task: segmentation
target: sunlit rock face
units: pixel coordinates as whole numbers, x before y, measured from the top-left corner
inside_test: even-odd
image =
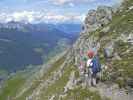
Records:
[[[85,26],[84,24],[85,30],[86,32],[90,32],[94,31],[100,27],[104,27],[103,26],[108,24],[112,19],[112,17],[113,9],[110,7],[102,6],[100,6],[96,9],[98,10],[90,10],[88,14],[87,15],[87,16],[85,20]]]
[[[83,27],[83,31],[80,33],[80,37],[79,38],[76,42],[73,49],[74,49],[74,53],[73,53],[75,56],[75,64],[78,65],[79,65],[80,62],[83,56],[86,57],[87,53],[88,50],[93,48],[94,46],[97,50],[98,49],[100,48],[100,44],[98,40],[98,36],[93,35],[93,31],[94,32],[99,29],[102,28],[108,24],[112,19],[113,9],[110,7],[104,6],[100,6],[96,9],[98,10],[90,10],[87,15],[85,19]],[[103,31],[107,31],[111,28],[109,27],[107,27],[103,29]]]

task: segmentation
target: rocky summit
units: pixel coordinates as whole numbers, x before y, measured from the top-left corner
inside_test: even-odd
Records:
[[[114,8],[103,6],[98,7],[97,10],[90,10],[86,16],[82,30],[79,37],[73,46],[62,53],[53,58],[46,64],[41,66],[41,68],[37,70],[27,74],[27,72],[20,72],[15,75],[9,79],[1,89],[0,96],[0,100],[132,100],[133,96],[133,0],[124,0],[120,6]],[[97,85],[96,87],[88,86],[79,69],[80,62],[87,56],[87,51],[93,48],[99,56],[102,67],[101,77],[101,81]],[[104,52],[106,48],[108,51],[108,59],[106,59]]]

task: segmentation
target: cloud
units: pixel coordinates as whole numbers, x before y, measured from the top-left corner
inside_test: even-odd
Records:
[[[74,23],[78,22],[82,22],[85,16],[83,15],[70,15],[72,14],[68,15],[70,14],[66,15],[51,15],[47,14],[49,15],[43,17],[43,21],[54,22],[55,23],[68,22],[74,22]]]
[[[104,5],[104,4],[108,3],[112,3],[113,4],[115,3],[119,3],[124,0],[50,0],[48,1],[56,5],[61,6],[67,5],[73,7],[79,5],[83,5],[81,4],[85,5],[88,4],[88,5],[92,4],[90,5],[96,4],[97,5],[99,3]]]
[[[0,21],[1,23],[5,23],[11,21],[21,21],[30,22],[31,23],[35,21],[40,17],[40,13],[39,12],[29,11],[22,11],[20,12],[16,12],[10,13],[2,12],[0,15]]]
[[[82,22],[84,17],[84,15],[72,14],[65,14],[67,15],[52,13],[54,12],[46,12],[48,13],[44,12],[46,13],[42,12],[28,11],[22,11],[20,12],[6,13],[4,12],[0,14],[0,21],[1,23],[5,23],[11,21],[27,22],[32,23],[38,23],[42,22],[49,23],[54,23],[69,22]]]
[[[83,21],[84,17],[84,16],[88,11],[89,9],[93,8],[93,9],[97,7],[99,5],[111,5],[120,1],[122,0],[19,0],[2,0],[5,1],[11,1],[6,4],[5,2],[6,6],[1,4],[0,8],[0,22],[7,22],[12,20],[17,21],[24,21],[32,23],[43,22],[51,22],[55,23],[60,22],[67,22],[71,21],[75,22],[79,22]],[[12,2],[12,6],[10,6],[10,2]],[[17,1],[15,4],[13,3],[16,1]],[[85,13],[84,14],[84,15],[81,14]],[[24,3],[21,2],[23,1]],[[19,2],[21,3],[18,3]]]
[[[83,3],[85,3],[89,1],[96,1],[94,0],[51,0],[51,2],[52,2],[56,5],[70,5],[71,6],[72,5],[73,6],[78,3],[78,4]]]
[[[67,3],[71,3],[75,0],[54,0],[52,1],[56,4],[62,5]]]

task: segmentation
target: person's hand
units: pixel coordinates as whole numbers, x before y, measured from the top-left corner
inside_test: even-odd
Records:
[[[91,74],[93,74],[93,71],[91,69]]]
[[[92,73],[93,75],[93,72],[91,68],[89,70],[91,75]]]

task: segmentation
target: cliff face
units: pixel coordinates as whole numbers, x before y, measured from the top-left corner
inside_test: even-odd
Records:
[[[84,23],[85,23],[84,27],[84,31],[86,31],[83,33],[89,33],[98,29],[100,28],[98,27],[103,27],[103,26],[108,24],[112,19],[112,17],[113,9],[110,7],[104,6],[100,6],[96,9],[98,10],[90,10],[87,15]]]
[[[131,85],[133,82],[133,73],[132,75],[133,70],[133,66],[132,62],[133,58],[133,19],[132,15],[133,9],[133,2],[130,0],[126,0],[118,9],[117,11],[113,10],[113,8],[102,6],[103,7],[98,7],[97,10],[92,10],[88,13],[84,23],[83,32],[82,30],[81,35],[73,47],[73,49],[72,53],[74,57],[75,65],[78,66],[82,60],[84,56],[85,58],[88,50],[93,49],[97,52],[100,57],[101,63],[102,63],[102,67],[105,68],[106,67],[109,71],[109,75],[103,75],[104,80],[112,81],[118,83],[120,87],[133,86],[133,85]],[[104,56],[104,50],[107,49],[110,56],[110,58],[109,65],[106,61],[106,59]]]
[[[97,32],[98,33],[95,32],[101,29],[103,29],[103,31],[109,31],[109,27],[105,27],[108,26],[109,22],[111,22],[113,14],[113,9],[109,7],[103,6],[100,7],[98,7],[97,10],[90,10],[89,13],[88,13],[84,23],[83,30],[80,35],[79,39],[76,42],[73,47],[73,53],[75,57],[75,64],[78,65],[79,65],[80,61],[83,58],[81,57],[86,57],[88,50],[91,49],[96,48],[96,52],[100,47],[100,43],[101,39],[98,35],[100,35],[103,33]],[[96,35],[94,34],[96,33]]]
[[[21,82],[20,77],[19,80],[15,78],[10,80],[3,89],[4,92],[0,92],[0,99],[5,100],[9,98],[14,100],[108,100],[109,97],[112,100],[132,100],[133,94],[129,90],[132,90],[133,84],[133,40],[133,1],[131,0],[126,0],[117,11],[109,7],[104,6],[96,8],[98,10],[92,10],[88,13],[83,26],[83,30],[80,34],[79,38],[73,46],[72,48],[52,59],[47,65],[43,65],[40,70],[34,73],[27,79]],[[87,56],[87,51],[90,49],[94,49],[99,55],[103,70],[102,73],[102,80],[101,84],[96,87],[98,88],[87,87],[86,89],[84,81],[82,84],[80,73],[78,67],[83,58]],[[104,56],[104,50],[106,47],[109,51],[110,59],[108,64]],[[12,90],[14,88],[10,88],[10,86],[14,86],[19,83],[18,89]],[[125,89],[129,91],[126,95]],[[119,88],[126,88],[120,91]],[[6,95],[7,90],[10,91]],[[108,82],[110,84],[104,84]],[[26,77],[22,77],[22,79],[24,78]]]

